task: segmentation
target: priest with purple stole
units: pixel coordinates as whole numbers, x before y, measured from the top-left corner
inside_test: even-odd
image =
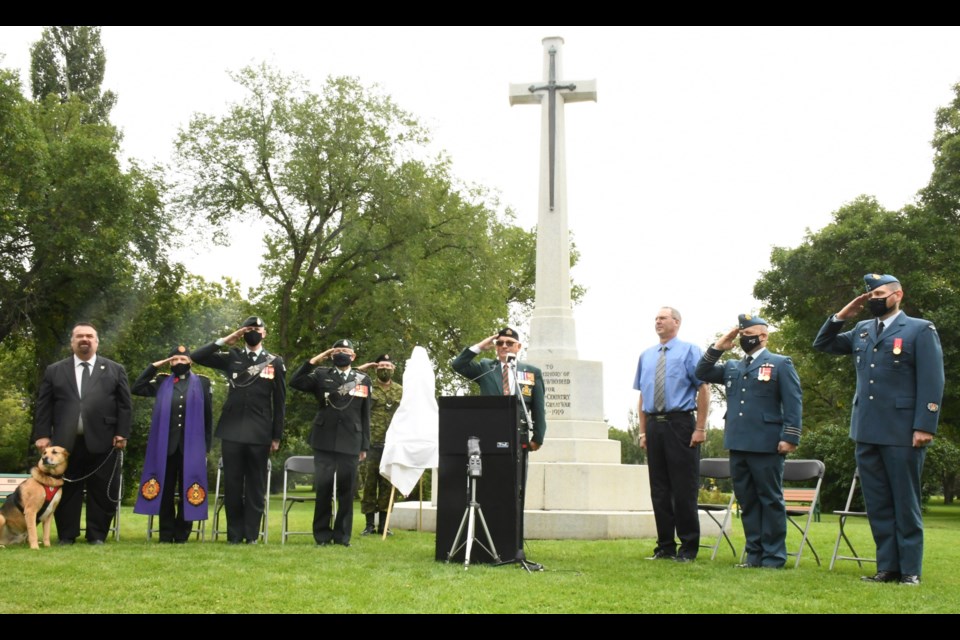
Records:
[[[138,514],[159,516],[159,541],[166,543],[186,543],[194,522],[208,518],[208,489],[206,454],[210,451],[212,436],[212,396],[210,379],[191,372],[191,361],[189,349],[181,345],[172,349],[169,358],[149,364],[130,389],[134,395],[156,398],[138,495],[134,510]],[[158,373],[158,369],[168,365],[171,373]]]

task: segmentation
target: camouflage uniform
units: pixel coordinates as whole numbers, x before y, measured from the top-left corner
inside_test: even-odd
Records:
[[[382,477],[379,472],[386,434],[391,421],[400,403],[402,395],[402,386],[394,381],[385,387],[378,381],[372,385],[371,431],[371,446],[364,464],[364,479],[361,504],[361,512],[365,515],[381,514],[381,527],[385,521],[385,515],[388,509],[391,485],[389,481]]]

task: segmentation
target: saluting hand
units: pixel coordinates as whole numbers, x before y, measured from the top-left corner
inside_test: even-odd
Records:
[[[174,356],[172,356],[162,360],[152,363],[152,366],[157,369],[158,369],[167,364],[172,360]]]
[[[854,318],[863,310],[867,300],[871,297],[871,293],[867,292],[856,297],[844,307],[841,311],[836,314],[836,318],[839,320],[848,320]]]
[[[256,329],[253,327],[242,327],[227,336],[223,338],[225,344],[229,346],[233,346],[237,341],[240,337],[249,331]]]
[[[328,359],[335,350],[336,349],[330,348],[319,354],[310,359],[310,365],[316,365],[321,362]]]
[[[724,351],[732,349],[735,346],[733,341],[737,336],[739,332],[739,327],[735,326],[723,336],[716,341],[713,348]]]
[[[495,334],[488,337],[484,340],[478,345],[481,351],[492,349],[494,348],[494,343],[499,335]]]

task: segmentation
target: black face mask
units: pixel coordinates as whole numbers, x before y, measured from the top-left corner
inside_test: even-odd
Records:
[[[250,331],[242,335],[245,341],[248,346],[254,347],[260,344],[263,338],[262,334],[258,331]]]
[[[754,335],[752,336],[741,336],[739,342],[740,346],[744,353],[748,354],[754,350],[760,343],[760,335]]]
[[[174,375],[178,377],[182,377],[186,374],[190,372],[191,365],[186,363],[181,363],[179,364],[171,365],[171,370]]]
[[[891,294],[883,298],[870,298],[868,301],[868,307],[872,315],[876,317],[880,317],[886,315],[889,310],[887,307],[887,301]]]
[[[335,366],[340,367],[344,367],[349,366],[352,360],[350,354],[341,352],[341,353],[334,354],[332,359]]]

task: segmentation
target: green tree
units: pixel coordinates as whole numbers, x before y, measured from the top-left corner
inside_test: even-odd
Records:
[[[161,206],[164,188],[157,170],[144,170],[135,164],[123,171],[118,162],[118,134],[111,125],[83,122],[89,107],[75,97],[64,103],[51,96],[36,104],[22,97],[16,74],[0,70],[0,276],[0,344],[9,349],[23,341],[32,346],[26,389],[32,395],[44,366],[64,354],[70,327],[79,318],[96,322],[102,338],[110,337],[120,318],[118,298],[131,287],[137,274],[153,273],[164,261],[170,226]],[[103,346],[109,351],[109,338]]]
[[[483,189],[459,187],[445,157],[428,162],[417,159],[428,136],[417,120],[388,99],[351,78],[329,78],[317,94],[302,80],[261,65],[245,68],[231,76],[245,91],[245,97],[222,116],[198,115],[178,135],[177,150],[188,183],[177,202],[188,215],[202,216],[224,235],[241,229],[262,235],[266,246],[262,284],[252,300],[270,325],[272,347],[294,363],[327,347],[337,338],[348,336],[358,342],[361,361],[386,350],[401,358],[416,345],[424,346],[436,362],[440,387],[458,385],[444,363],[466,344],[486,336],[519,305],[521,312],[532,304],[535,266],[533,233],[514,226],[510,211],[498,213],[498,204]],[[294,414],[300,398],[290,398]]]
[[[53,26],[44,28],[40,40],[31,46],[31,86],[34,99],[40,102],[53,93],[63,103],[75,96],[82,102],[89,106],[89,110],[82,115],[84,121],[106,123],[109,119],[109,114],[116,102],[116,96],[112,91],[101,92],[106,64],[106,55],[100,40],[100,26]]]

